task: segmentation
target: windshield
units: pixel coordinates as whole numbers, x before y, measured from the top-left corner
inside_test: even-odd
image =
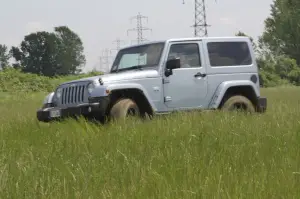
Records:
[[[112,67],[111,72],[114,72],[127,70],[146,67],[153,67],[158,66],[163,48],[164,48],[164,42],[160,42],[162,43],[157,43],[142,45],[134,47],[132,47],[120,50],[117,55]]]

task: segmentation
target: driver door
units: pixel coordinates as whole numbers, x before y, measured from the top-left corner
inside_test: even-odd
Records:
[[[168,47],[168,53],[167,60],[174,58],[180,58],[181,63],[179,68],[172,70],[172,74],[167,77],[164,75],[163,83],[164,95],[164,102],[166,106],[170,109],[184,109],[201,108],[204,104],[205,99],[207,94],[207,81],[206,72],[202,59],[203,55],[201,49],[202,41],[192,41],[188,42],[170,43]]]

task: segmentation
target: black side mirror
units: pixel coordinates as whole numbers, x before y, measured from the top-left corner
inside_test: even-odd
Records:
[[[175,59],[171,59],[166,62],[166,69],[171,70],[178,68],[180,68],[180,59],[178,58],[173,58]]]
[[[180,68],[180,59],[178,58],[173,58],[175,59],[171,59],[166,62],[166,66],[165,75],[167,77],[173,74],[173,71],[171,70],[178,68]]]

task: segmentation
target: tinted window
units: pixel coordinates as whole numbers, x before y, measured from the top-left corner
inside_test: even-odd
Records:
[[[231,66],[244,65],[248,65],[252,64],[252,61],[249,49],[248,44],[247,42],[209,42],[207,45],[209,55],[210,63],[211,66]]]
[[[200,57],[199,52],[198,44],[194,44],[190,43],[192,44],[172,44],[169,52],[168,59],[176,58],[180,58],[181,62],[181,68],[198,67],[202,66],[201,65]]]

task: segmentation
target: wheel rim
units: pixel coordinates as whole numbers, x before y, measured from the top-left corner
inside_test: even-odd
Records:
[[[127,111],[126,117],[127,115],[127,117],[130,116],[136,116],[138,111],[134,108],[129,108]]]
[[[235,103],[234,105],[233,103],[232,110],[239,111],[246,111],[247,110],[247,106],[243,103]]]

